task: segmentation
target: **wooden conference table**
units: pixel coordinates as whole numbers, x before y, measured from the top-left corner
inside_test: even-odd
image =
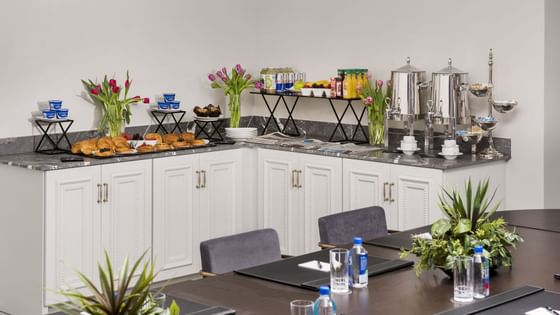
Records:
[[[427,271],[417,278],[413,267],[394,271],[369,278],[368,289],[354,289],[350,295],[333,295],[337,304],[337,314],[431,314],[456,307],[451,301],[453,293],[453,282],[440,270]],[[560,280],[554,279],[553,274],[560,272],[560,227],[548,224],[560,218],[560,210],[537,211],[530,216],[526,213],[503,212],[505,218],[515,222],[520,218],[530,217],[532,221],[516,228],[525,241],[518,246],[517,250],[513,250],[513,268],[501,268],[496,275],[491,278],[491,295],[529,284],[549,290],[560,292]],[[170,286],[164,290],[176,296],[207,304],[225,306],[236,310],[238,314],[289,314],[289,302],[296,299],[304,299],[315,300],[318,296],[318,292],[302,289],[232,273],[226,274],[194,281],[190,281]],[[388,258],[398,258],[400,252],[394,249],[365,245],[370,255]]]

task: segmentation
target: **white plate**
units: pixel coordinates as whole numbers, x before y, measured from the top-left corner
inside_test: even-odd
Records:
[[[439,152],[438,155],[442,156],[446,159],[449,160],[453,160],[457,158],[459,156],[460,156],[464,154],[460,152],[457,154],[448,155],[450,154],[444,154],[441,152]]]
[[[223,118],[223,115],[221,115],[217,117],[204,117],[194,116],[194,120],[205,122],[217,121]]]
[[[401,151],[406,155],[412,155],[416,152],[422,149],[418,148],[414,150],[404,150],[399,147],[398,146],[397,150]]]

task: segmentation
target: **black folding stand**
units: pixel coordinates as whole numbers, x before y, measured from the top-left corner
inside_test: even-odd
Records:
[[[35,149],[35,152],[39,153],[50,154],[57,154],[66,153],[70,151],[71,145],[69,140],[67,136],[67,133],[74,121],[70,119],[51,120],[39,118],[35,119],[35,123],[40,130],[41,130],[43,134],[40,140]],[[61,135],[48,134],[51,127],[57,125],[61,128]],[[48,141],[45,143],[50,143],[52,147],[44,149],[41,148],[45,142],[46,139]],[[66,141],[67,148],[60,147],[62,140]],[[67,126],[63,125],[67,123]]]
[[[214,120],[210,121],[202,120],[197,120],[195,117],[194,121],[199,130],[195,133],[196,138],[199,138],[201,134],[207,139],[210,141],[224,141],[223,137],[219,130],[223,124],[223,120]],[[209,131],[208,132],[207,127],[210,123]]]
[[[343,142],[364,143],[368,143],[368,134],[364,127],[361,123],[361,121],[366,111],[365,105],[359,117],[352,104],[352,99],[347,99],[347,104],[344,110],[340,116],[339,116],[333,103],[331,98],[328,99],[337,121],[337,123],[329,139],[329,142]],[[343,127],[342,122],[343,118],[347,113],[349,108],[356,119],[357,123],[352,134],[352,138],[348,138],[347,134]],[[342,133],[343,137],[342,139],[334,140],[335,134],[339,128]],[[356,140],[356,136],[359,129],[364,136],[366,140]]]
[[[183,131],[180,124],[186,112],[183,110],[166,110],[154,109],[150,111],[152,115],[158,124],[157,129],[156,127],[155,134],[161,129],[166,134],[173,133],[177,128],[181,134]],[[174,127],[169,132],[164,125],[165,121],[168,116],[172,118],[174,122]],[[177,119],[176,115],[180,115],[178,119]]]
[[[293,117],[293,113],[297,104],[299,99],[299,95],[280,94],[253,92],[250,93],[257,94],[261,94],[261,95],[270,114],[265,124],[262,134],[266,134],[267,129],[271,121],[273,122],[277,130],[285,134],[293,136],[300,136],[299,128],[297,126]],[[277,122],[274,115],[277,108],[281,99],[288,113],[288,117],[285,125],[281,129]],[[275,103],[274,107],[271,108],[265,96],[265,95],[274,96],[279,96]],[[295,100],[291,107],[287,103],[284,96],[296,96]],[[286,129],[290,123],[291,122],[295,129],[295,133],[287,133]]]

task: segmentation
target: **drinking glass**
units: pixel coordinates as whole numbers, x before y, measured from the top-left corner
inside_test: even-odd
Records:
[[[290,305],[291,315],[313,315],[313,310],[314,302],[310,300],[295,300],[290,302]]]
[[[330,250],[330,282],[331,292],[335,294],[340,294],[349,293],[349,276],[348,267],[349,251],[346,249],[336,248]]]
[[[454,279],[454,301],[462,303],[471,302],[473,301],[474,289],[474,271],[473,258],[466,256],[460,256],[455,259],[453,271]]]

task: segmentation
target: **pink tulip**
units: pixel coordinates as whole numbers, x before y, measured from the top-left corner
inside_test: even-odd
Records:
[[[236,68],[237,73],[241,76],[243,76],[244,75],[246,70],[242,68],[243,67],[239,64],[237,64],[235,68]]]
[[[144,98],[143,101],[144,104],[149,104],[150,102],[150,98]]]
[[[120,89],[121,88],[117,86],[113,86],[112,88],[112,92],[115,94],[119,93]]]
[[[366,105],[371,105],[373,102],[373,98],[370,96],[369,96],[367,97],[363,100],[363,103]]]
[[[263,83],[260,81],[258,81],[254,83],[254,87],[257,89],[262,89],[263,87]]]
[[[130,82],[131,81],[127,80],[125,82],[125,86],[127,89],[130,85]]]
[[[213,74],[209,74],[208,77],[209,80],[213,82],[216,80],[216,76]]]
[[[94,88],[90,90],[90,93],[94,95],[99,95],[99,90],[96,88]]]
[[[383,85],[385,83],[381,80],[378,80],[377,79],[376,84],[380,89]]]
[[[224,66],[221,70],[224,75],[227,76],[227,68],[225,67]]]
[[[116,81],[115,79],[111,79],[109,82],[109,84],[111,87],[115,87],[116,85]]]

